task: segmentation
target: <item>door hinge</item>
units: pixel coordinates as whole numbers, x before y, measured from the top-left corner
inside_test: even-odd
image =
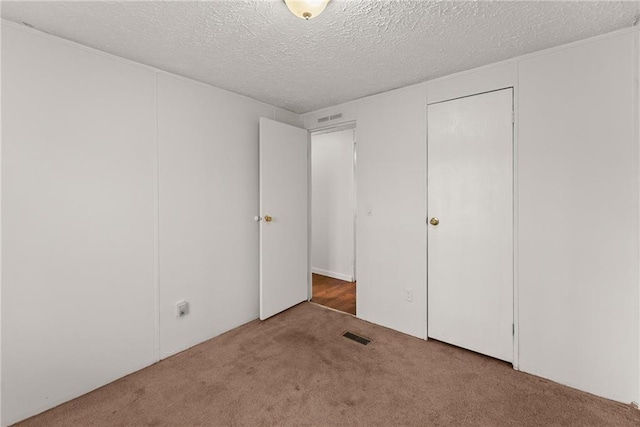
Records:
[[[516,324],[512,323],[512,336],[515,336],[515,325]]]
[[[512,124],[515,124],[515,111],[512,110]]]

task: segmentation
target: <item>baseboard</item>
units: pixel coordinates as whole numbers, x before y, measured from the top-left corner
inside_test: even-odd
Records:
[[[313,273],[333,278],[345,281],[351,282],[355,281],[352,275],[347,275],[340,273],[330,271],[317,268],[312,268]]]

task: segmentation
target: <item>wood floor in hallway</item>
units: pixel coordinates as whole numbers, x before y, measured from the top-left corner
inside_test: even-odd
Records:
[[[347,313],[354,315],[356,314],[356,282],[349,282],[317,274],[313,274],[313,294],[312,301],[318,304],[338,310]]]

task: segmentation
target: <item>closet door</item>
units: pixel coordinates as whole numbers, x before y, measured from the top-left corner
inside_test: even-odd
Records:
[[[496,91],[434,104],[428,106],[428,336],[432,338],[510,362],[513,356],[513,89]]]

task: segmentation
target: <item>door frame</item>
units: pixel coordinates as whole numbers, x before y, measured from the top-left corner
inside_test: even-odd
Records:
[[[353,223],[353,278],[355,283],[357,280],[357,183],[356,177],[357,159],[357,125],[356,120],[349,120],[341,123],[323,127],[308,129],[308,175],[308,222],[309,226],[308,233],[308,269],[309,273],[308,292],[308,301],[311,301],[313,295],[312,282],[312,267],[311,263],[312,255],[312,220],[311,216],[312,210],[312,147],[311,145],[313,136],[354,129],[354,133],[352,157],[352,177],[353,199],[352,209]],[[356,304],[356,318],[358,308]]]
[[[519,181],[518,176],[519,142],[518,137],[519,132],[518,119],[518,90],[517,85],[513,84],[492,89],[476,92],[464,95],[426,103],[425,110],[425,114],[427,123],[426,142],[426,156],[425,160],[428,168],[428,106],[469,97],[498,91],[506,89],[512,89],[512,178],[513,226],[512,235],[513,263],[513,360],[512,365],[515,370],[519,370],[519,295],[518,240],[519,242],[518,232],[519,224],[518,219],[519,215],[518,186]],[[426,306],[428,310],[429,286],[429,273],[427,268],[426,301]],[[429,212],[428,197],[429,186],[427,172],[426,183],[426,188],[427,212]],[[428,311],[426,315],[426,329],[425,340],[429,339]],[[427,225],[426,230],[427,243],[429,235],[429,228]],[[426,263],[428,267],[429,254],[427,249],[427,256]],[[429,218],[426,216],[425,224],[428,225]]]

